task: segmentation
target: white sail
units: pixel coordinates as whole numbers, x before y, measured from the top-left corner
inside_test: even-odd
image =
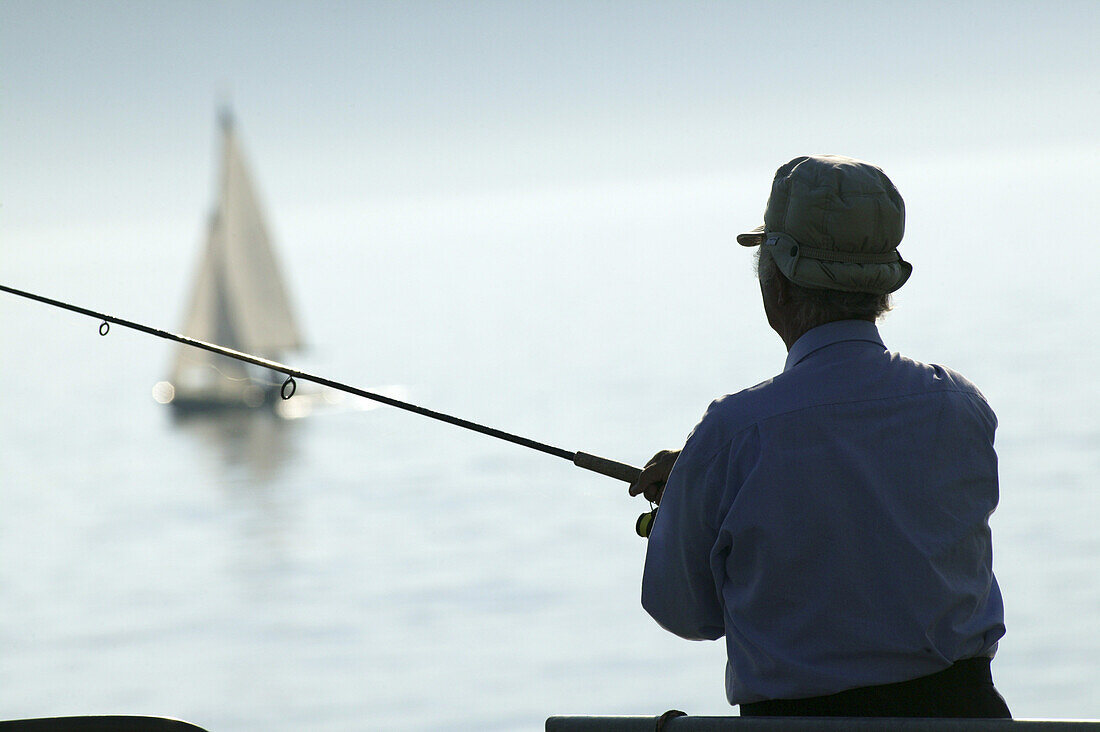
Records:
[[[215,223],[218,252],[223,259],[215,270],[224,278],[223,292],[228,317],[242,350],[269,356],[282,350],[300,348],[300,340],[287,293],[274,254],[258,200],[251,184],[231,122],[223,122],[224,148],[222,189]]]
[[[250,180],[230,116],[223,114],[221,175],[217,202],[208,226],[205,245],[185,321],[184,335],[275,360],[282,351],[301,347],[301,339],[256,194]],[[251,406],[257,401],[256,386],[249,381],[249,367],[239,361],[191,347],[180,346],[170,376],[175,400],[219,403],[239,401]]]

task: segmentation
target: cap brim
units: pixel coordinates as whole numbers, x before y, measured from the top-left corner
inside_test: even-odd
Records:
[[[738,244],[747,247],[757,246],[762,245],[766,238],[764,225],[761,225],[749,232],[740,234],[736,237]]]

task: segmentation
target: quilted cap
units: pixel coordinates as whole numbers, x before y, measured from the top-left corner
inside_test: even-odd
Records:
[[[783,274],[794,283],[809,288],[885,294],[894,292],[904,284],[911,274],[912,266],[903,260],[897,250],[904,233],[904,203],[897,189],[881,169],[865,162],[837,155],[799,156],[777,170],[764,214],[764,225],[750,232],[738,235],[737,240],[742,246],[761,246],[770,252]]]

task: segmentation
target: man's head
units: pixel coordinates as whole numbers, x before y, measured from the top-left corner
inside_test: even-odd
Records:
[[[758,246],[757,267],[768,320],[790,346],[803,332],[824,323],[844,319],[876,319],[889,309],[889,295],[905,283],[913,268],[896,252],[904,231],[904,203],[896,188],[878,167],[849,158],[831,155],[798,157],[777,170],[765,212],[764,225],[736,238],[743,246]]]

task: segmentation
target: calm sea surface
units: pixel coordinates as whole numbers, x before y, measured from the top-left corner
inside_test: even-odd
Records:
[[[661,631],[637,604],[645,545],[632,530],[643,505],[626,497],[625,486],[554,458],[394,410],[346,408],[291,421],[264,418],[178,423],[149,396],[152,384],[168,375],[170,344],[117,327],[101,338],[95,321],[4,295],[0,311],[0,718],[87,713],[157,714],[185,718],[213,730],[538,729],[555,713],[656,714],[673,707],[697,714],[725,714],[722,643],[686,643]],[[748,256],[731,238],[761,216],[767,185],[754,171],[702,179],[600,184],[578,188],[375,202],[371,206],[269,211],[281,258],[312,350],[286,362],[364,387],[397,389],[412,401],[561,446],[639,464],[659,448],[679,446],[712,398],[759,382],[781,369],[784,351],[764,322]],[[888,168],[910,206],[904,252],[916,271],[881,327],[888,345],[915,358],[951,365],[979,384],[1000,416],[1002,502],[993,519],[996,571],[1006,598],[1008,632],[994,666],[995,679],[1018,717],[1100,717],[1100,498],[1100,387],[1096,378],[1098,281],[1096,180],[1068,180],[1057,151],[1014,158],[1011,166],[984,160],[902,160]],[[199,210],[173,221],[107,221],[6,232],[0,281],[169,329],[178,329],[198,253]]]

